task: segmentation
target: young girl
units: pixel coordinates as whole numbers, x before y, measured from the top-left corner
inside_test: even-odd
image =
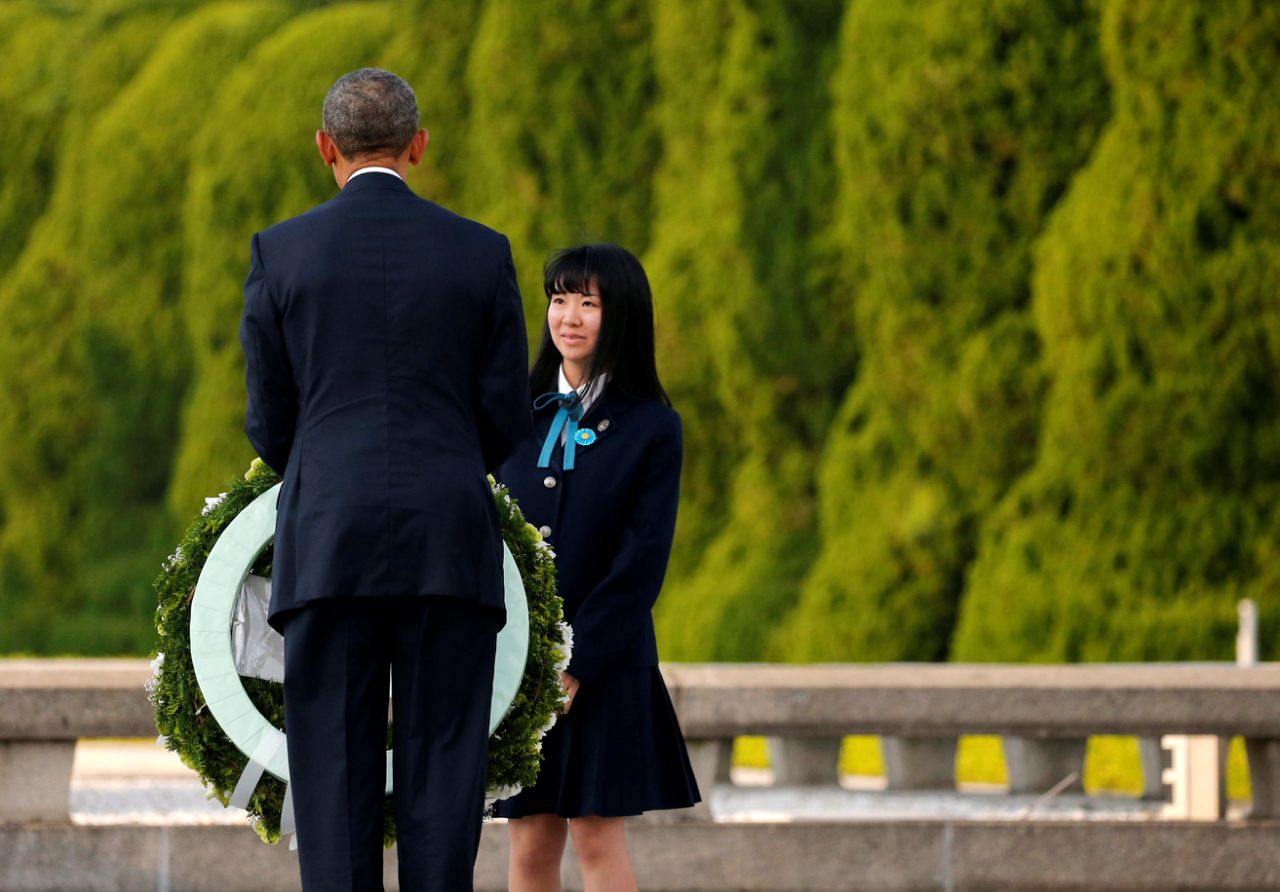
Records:
[[[588,245],[557,253],[547,264],[543,283],[549,300],[543,340],[531,372],[536,429],[496,474],[555,552],[560,592],[574,635],[572,659],[563,678],[570,702],[543,742],[544,762],[536,785],[496,804],[495,814],[509,819],[511,852],[508,883],[513,891],[559,890],[560,863],[567,835],[571,834],[587,890],[637,888],[626,846],[623,817],[650,810],[689,807],[701,799],[674,711],[660,672],[651,610],[661,587],[673,538],[682,458],[681,425],[656,372],[652,297],[646,275],[635,257],[616,245]]]

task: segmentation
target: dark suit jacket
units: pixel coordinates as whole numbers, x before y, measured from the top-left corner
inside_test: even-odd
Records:
[[[502,539],[485,472],[496,467],[530,431],[526,333],[510,247],[506,237],[416,196],[397,176],[376,172],[355,177],[333,200],[253,236],[240,335],[247,359],[247,435],[265,462],[284,476],[277,516],[270,623],[279,630],[282,614],[312,600],[343,597],[450,595],[503,611]]]
[[[576,447],[574,470],[563,472],[563,447],[553,449],[550,468],[537,468],[538,456],[556,410],[555,404],[534,414],[534,434],[524,439],[497,473],[531,524],[551,528],[547,541],[555,551],[560,595],[563,599],[566,619],[574,629],[573,655],[567,671],[585,684],[609,669],[657,666],[658,654],[651,611],[661,589],[674,534],[682,459],[682,431],[678,413],[660,402],[632,400],[610,385],[579,423],[597,432],[594,444]]]

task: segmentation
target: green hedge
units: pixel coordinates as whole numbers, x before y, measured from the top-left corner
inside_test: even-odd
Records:
[[[32,223],[41,215],[52,190],[66,106],[67,73],[73,62],[76,39],[83,31],[82,16],[56,15],[36,5],[0,5],[0,118],[6,122],[6,176],[0,179],[0,275],[4,275],[21,251]]]
[[[798,608],[778,635],[777,652],[799,660],[933,660],[945,658],[980,519],[1022,469],[1034,460],[1044,374],[1028,313],[1032,240],[1088,153],[1108,109],[1094,15],[1088,0],[987,0],[962,4],[942,0],[853,4],[842,35],[835,115],[841,194],[836,235],[847,259],[848,291],[843,307],[854,316],[861,365],[829,436],[821,470],[822,550]]]
[[[650,181],[659,150],[652,114],[654,84],[650,40],[650,3],[639,0],[583,0],[550,8],[527,0],[486,0],[470,55],[465,84],[470,102],[465,187],[458,209],[510,236],[525,305],[531,346],[538,345],[547,306],[542,287],[542,267],[551,250],[589,241],[617,242],[638,255],[648,244],[650,220]]]
[[[1238,598],[1253,597],[1269,620],[1263,643],[1264,658],[1280,658],[1280,485],[1280,162],[1280,45],[1280,8],[1270,2],[1198,2],[1172,4],[1112,2],[1105,7],[1103,42],[1116,110],[1089,165],[1077,178],[1036,251],[1033,316],[1054,376],[1037,461],[988,518],[955,641],[961,659],[1072,660],[1231,659]]]
[[[274,9],[263,4],[208,7],[169,27],[177,5],[156,4],[137,17],[125,13],[89,24],[100,81],[79,67],[88,94],[68,105],[108,102],[70,144],[48,208],[0,291],[0,314],[7,322],[0,340],[0,363],[8,390],[0,415],[0,450],[8,469],[3,490],[4,524],[0,539],[0,600],[7,620],[0,631],[0,648],[46,650],[78,649],[87,641],[107,652],[145,651],[150,638],[146,617],[152,600],[140,583],[177,530],[163,509],[179,402],[187,373],[185,333],[176,300],[182,263],[182,241],[177,209],[192,146],[191,135],[220,71],[271,19]],[[145,52],[147,61],[123,91],[118,88]],[[180,76],[185,90],[172,89]]]
[[[0,652],[143,652],[149,642],[149,580],[189,514],[252,454],[243,434],[243,361],[237,335],[250,233],[335,194],[311,141],[324,91],[339,74],[368,63],[392,67],[415,85],[432,145],[410,182],[424,195],[511,234],[534,341],[543,322],[540,268],[550,249],[593,238],[620,242],[644,258],[657,298],[660,369],[685,422],[686,466],[676,547],[656,618],[665,659],[1073,659],[1227,657],[1238,596],[1258,598],[1273,656],[1280,549],[1275,539],[1277,226],[1274,7],[1261,2],[1062,0],[698,0],[303,2],[299,0],[68,0],[62,3],[0,2],[0,116],[8,125],[0,213]]]
[[[75,152],[94,116],[110,104],[154,48],[157,35],[187,8],[194,5],[194,0],[159,0],[145,4],[130,0],[80,0],[55,4],[16,2],[0,3],[0,117],[5,123],[5,176],[0,177],[0,272],[5,274],[20,254],[33,224],[40,219],[52,194],[58,171]]]
[[[251,234],[337,194],[332,172],[324,166],[313,143],[323,98],[330,85],[346,71],[375,63],[395,27],[396,9],[381,3],[345,3],[301,14],[261,43],[229,73],[195,138],[204,148],[192,167],[183,213],[186,248],[181,300],[190,333],[194,372],[182,416],[180,445],[168,497],[174,516],[185,516],[227,476],[228,470],[245,466],[255,456],[243,432],[245,404],[244,361],[238,335]],[[270,72],[270,89],[264,89],[264,72]]]
[[[465,78],[470,52],[479,23],[482,0],[402,0],[399,14],[405,21],[398,24],[378,64],[397,73],[413,86],[418,100],[422,126],[430,132],[428,151],[421,164],[410,170],[408,183],[420,195],[459,212],[465,175],[470,163],[467,145],[467,125],[471,104]]]
[[[718,3],[675,3],[657,5],[653,25],[653,46],[656,87],[663,99],[654,110],[663,153],[653,179],[653,241],[643,261],[653,289],[659,370],[663,383],[682,417],[684,448],[681,501],[666,591],[657,605],[657,623],[665,654],[682,652],[672,635],[680,633],[670,605],[681,600],[673,583],[689,575],[716,530],[725,505],[729,471],[740,453],[726,422],[727,414],[717,395],[715,361],[705,331],[715,304],[701,297],[716,292],[725,265],[709,246],[713,237],[707,226],[718,222],[717,190],[721,182],[705,174],[705,150],[714,125],[705,111],[709,97],[714,97],[721,69],[715,64],[689,65],[689,59],[715,60],[723,57],[725,5]]]
[[[657,616],[664,656],[674,659],[760,659],[772,627],[796,601],[799,580],[814,554],[813,470],[830,413],[849,376],[846,328],[836,317],[829,256],[823,255],[820,235],[828,224],[834,180],[830,165],[829,101],[826,87],[834,62],[842,3],[777,2],[662,5],[655,47],[663,93],[678,100],[661,119],[664,143],[673,149],[659,174],[658,236],[650,258],[672,391],[685,421],[687,467],[679,546]]]

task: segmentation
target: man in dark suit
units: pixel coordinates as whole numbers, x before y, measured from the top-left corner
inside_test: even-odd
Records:
[[[330,201],[253,236],[241,337],[247,361],[247,435],[265,462],[283,476],[276,530],[270,623],[285,636],[285,728],[304,889],[381,889],[388,674],[394,691],[394,799],[401,889],[470,889],[480,833],[496,635],[505,622],[501,532],[486,477],[531,430],[526,334],[510,247],[506,237],[416,196],[403,181],[409,166],[419,164],[428,142],[410,86],[390,72],[363,68],[336,81],[326,96],[317,146],[342,191]]]

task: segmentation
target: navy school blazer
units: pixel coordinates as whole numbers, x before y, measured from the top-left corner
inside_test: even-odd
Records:
[[[573,652],[567,672],[585,684],[611,669],[657,666],[658,653],[651,611],[661,589],[674,536],[682,461],[682,433],[679,413],[658,401],[631,399],[610,383],[578,424],[596,432],[595,443],[576,446],[574,470],[563,471],[563,445],[554,447],[549,468],[537,468],[538,457],[557,408],[554,404],[534,414],[534,434],[522,440],[496,474],[517,501],[527,521],[540,528],[556,555],[559,593],[564,602],[565,617],[574,629]]]
[[[278,507],[269,622],[279,631],[284,614],[310,601],[333,598],[436,595],[456,596],[505,614],[500,527],[487,476],[531,430],[526,333],[509,241],[502,235],[418,197],[396,175],[374,172],[357,176],[332,200],[253,236],[240,335],[246,358],[246,434],[265,462],[284,477]]]

